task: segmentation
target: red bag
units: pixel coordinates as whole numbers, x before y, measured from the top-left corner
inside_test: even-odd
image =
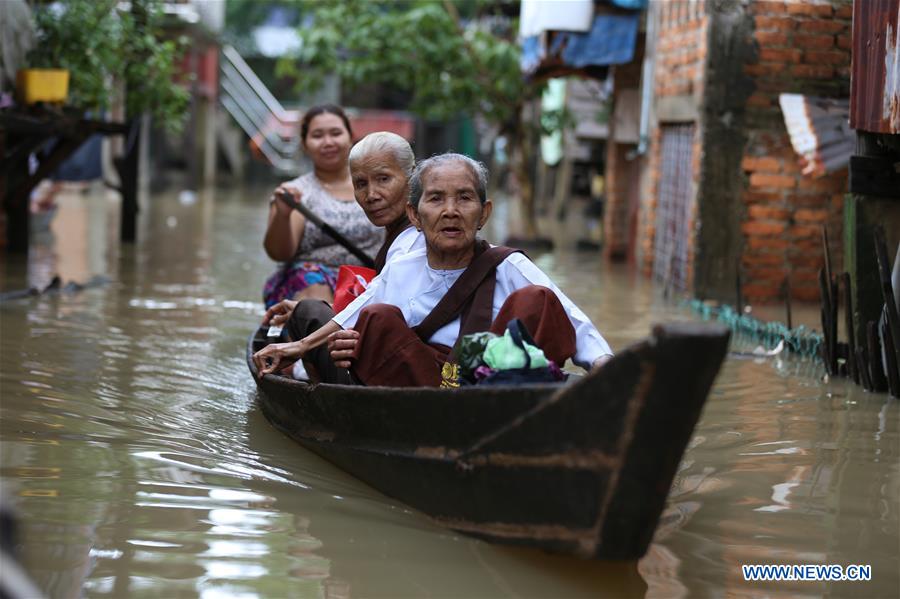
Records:
[[[336,314],[340,312],[365,291],[367,283],[371,281],[376,275],[375,270],[363,266],[347,265],[341,265],[339,268],[334,294],[333,310]]]

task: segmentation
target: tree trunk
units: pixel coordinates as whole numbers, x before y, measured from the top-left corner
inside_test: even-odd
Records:
[[[517,117],[517,130],[512,133],[515,141],[515,147],[513,167],[513,173],[515,174],[519,191],[520,213],[521,222],[523,229],[523,234],[526,239],[535,239],[537,235],[537,229],[534,199],[534,191],[530,175],[531,153],[530,140],[527,133],[528,129],[522,122],[522,111],[520,110]]]

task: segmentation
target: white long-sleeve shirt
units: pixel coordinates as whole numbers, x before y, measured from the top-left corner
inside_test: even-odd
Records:
[[[370,282],[365,292],[334,317],[334,321],[343,328],[353,328],[362,309],[369,305],[383,303],[398,306],[410,328],[420,324],[444,296],[465,269],[439,270],[429,267],[424,249],[417,249],[397,257],[387,264],[381,274]],[[588,370],[596,359],[612,353],[609,345],[589,319],[537,266],[521,253],[513,253],[498,266],[493,299],[493,319],[497,316],[504,302],[514,291],[529,285],[539,285],[551,289],[558,297],[575,330],[576,338],[576,351],[573,362]],[[459,317],[437,331],[428,341],[453,347],[459,335],[461,321]]]
[[[385,266],[394,259],[416,250],[425,248],[425,239],[424,234],[416,230],[415,227],[409,226],[400,233],[394,240],[389,247],[385,259]]]

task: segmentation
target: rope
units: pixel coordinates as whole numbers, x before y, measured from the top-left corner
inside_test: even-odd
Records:
[[[737,334],[768,349],[773,349],[784,339],[786,351],[806,357],[820,359],[820,348],[824,342],[824,336],[820,333],[803,325],[790,329],[782,322],[773,321],[765,322],[748,315],[740,313],[733,307],[729,305],[712,306],[696,299],[687,301],[687,305],[705,320],[715,320],[728,326]]]

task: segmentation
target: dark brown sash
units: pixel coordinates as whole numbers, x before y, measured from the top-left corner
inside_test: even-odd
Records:
[[[377,273],[381,273],[385,265],[387,253],[392,244],[401,233],[412,225],[405,214],[402,219],[390,224],[386,227],[386,234],[385,239],[374,260],[374,268]]]
[[[421,323],[413,328],[418,337],[426,343],[439,329],[454,320],[457,316],[461,316],[460,336],[490,329],[493,319],[493,296],[496,279],[496,267],[510,255],[521,250],[502,246],[492,247],[485,241],[481,240],[476,242],[474,259],[435,307]]]

